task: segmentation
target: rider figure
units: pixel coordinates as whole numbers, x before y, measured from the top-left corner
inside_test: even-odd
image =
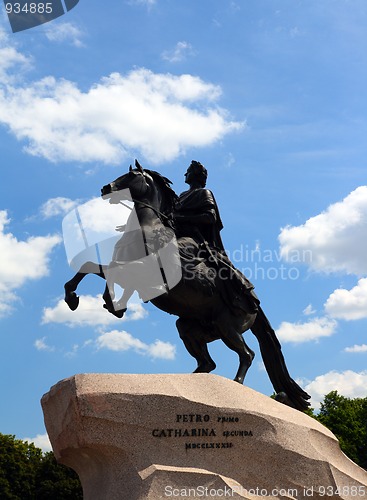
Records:
[[[207,177],[207,170],[202,164],[196,161],[192,161],[185,174],[185,182],[191,187],[179,196],[175,206],[174,217],[177,230],[177,236],[192,237],[197,243],[201,244],[206,243],[210,248],[223,250],[223,245],[220,235],[220,231],[223,227],[220,217],[218,208],[213,195],[210,190],[205,188]]]
[[[176,229],[176,238],[192,238],[199,246],[199,256],[204,257],[208,266],[216,271],[217,283],[224,299],[235,314],[240,309],[249,312],[255,312],[260,302],[253,290],[254,286],[250,282],[242,273],[235,268],[228,258],[221,239],[220,232],[223,226],[215,199],[211,191],[206,188],[207,170],[199,161],[192,161],[185,174],[185,182],[191,187],[179,196],[173,213]]]

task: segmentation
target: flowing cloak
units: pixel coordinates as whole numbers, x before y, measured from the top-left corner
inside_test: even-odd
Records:
[[[190,258],[194,259],[192,244],[190,248],[189,238],[196,242],[195,255],[205,255],[205,265],[216,272],[215,286],[219,288],[222,298],[234,314],[241,314],[241,311],[252,313],[258,311],[259,301],[255,293],[253,284],[237,269],[233,265],[227,255],[220,234],[223,227],[216,201],[212,192],[204,188],[200,188],[186,191],[179,196],[175,206],[175,214],[183,217],[177,219],[176,235],[177,235],[182,256],[187,262]]]

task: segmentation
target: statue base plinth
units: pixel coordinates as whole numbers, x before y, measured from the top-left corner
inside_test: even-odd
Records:
[[[212,374],[167,375],[90,374],[81,374],[58,382],[42,399],[46,428],[58,461],[73,468],[79,475],[83,488],[85,500],[119,500],[179,498],[195,498],[288,499],[344,499],[367,498],[367,473],[347,458],[340,450],[338,442],[334,435],[317,421],[233,381]]]

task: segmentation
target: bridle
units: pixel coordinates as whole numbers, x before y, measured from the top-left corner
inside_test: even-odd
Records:
[[[169,216],[150,204],[137,199],[131,197],[130,200],[136,204],[139,204],[143,206],[152,210],[156,215],[159,219],[163,225],[167,226],[167,225],[172,228],[173,223],[173,219],[171,215]],[[120,200],[119,203],[123,205],[123,206],[132,210],[132,208]],[[125,188],[119,188],[117,191],[118,191]],[[142,173],[143,177],[145,177],[144,173],[143,175]]]
[[[131,201],[135,202],[133,203],[138,203],[142,205],[147,208],[149,208],[155,212],[159,219],[163,218],[167,220],[167,221],[171,221],[172,218],[168,216],[151,205],[142,201],[132,198],[131,197]],[[131,210],[133,210],[131,207],[124,203],[125,202],[120,201],[119,203],[128,208]]]

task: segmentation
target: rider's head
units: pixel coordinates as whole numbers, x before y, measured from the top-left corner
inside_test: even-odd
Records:
[[[205,187],[207,178],[207,170],[200,162],[193,160],[188,168],[188,169],[185,175],[186,177],[186,183],[191,184],[193,180],[197,183],[202,187]]]

